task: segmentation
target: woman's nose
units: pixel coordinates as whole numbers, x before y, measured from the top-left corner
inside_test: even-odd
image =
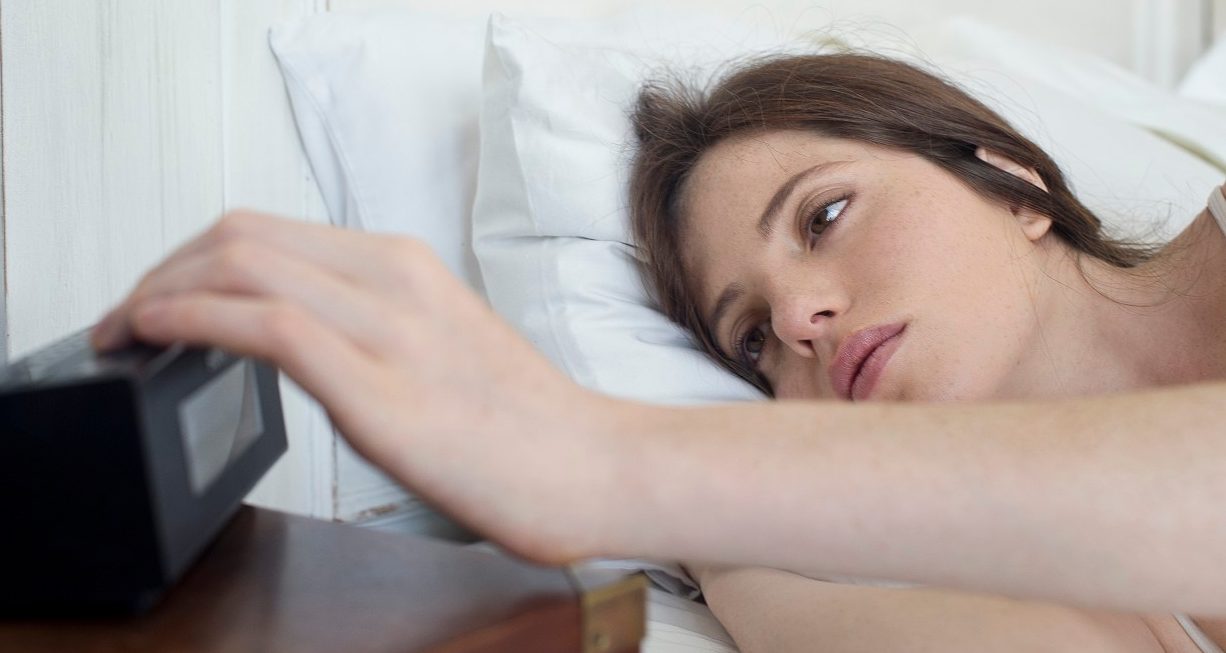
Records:
[[[833,310],[819,305],[811,300],[796,299],[788,302],[772,312],[771,324],[776,335],[783,344],[801,356],[809,358],[817,357],[821,340],[828,337],[831,322],[835,314]]]

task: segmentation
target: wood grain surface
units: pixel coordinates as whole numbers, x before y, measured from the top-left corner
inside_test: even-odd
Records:
[[[245,506],[217,542],[149,614],[132,618],[0,621],[0,652],[149,653],[155,652],[204,653],[237,651],[302,653],[319,652],[487,653],[492,651],[535,653],[578,653],[581,649],[581,597],[562,570],[531,565],[485,551],[408,535],[383,533]]]

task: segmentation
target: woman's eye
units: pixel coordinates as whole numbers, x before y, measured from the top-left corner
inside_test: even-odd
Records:
[[[837,200],[823,205],[817,208],[810,217],[808,223],[808,235],[813,237],[820,236],[832,222],[838,219],[848,204],[849,198],[842,198]]]
[[[766,344],[767,336],[765,330],[768,324],[764,323],[755,326],[747,333],[741,336],[738,348],[743,359],[750,364],[756,364],[760,358]]]

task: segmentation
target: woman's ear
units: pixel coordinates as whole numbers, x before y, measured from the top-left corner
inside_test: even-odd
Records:
[[[978,147],[975,152],[976,157],[993,166],[1028,182],[1046,192],[1047,188],[1035,169],[1027,168],[1003,155],[983,147]],[[1020,207],[1015,206],[1010,209],[1018,218],[1023,231],[1031,242],[1036,241],[1048,232],[1051,225],[1051,219],[1047,216],[1030,211]]]
[[[1044,191],[1048,190],[1035,169],[1027,168],[1003,155],[983,147],[977,147],[975,153],[976,157],[997,168],[1027,181]]]

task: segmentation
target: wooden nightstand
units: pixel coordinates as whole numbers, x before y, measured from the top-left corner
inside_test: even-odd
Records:
[[[97,653],[173,651],[177,653],[233,652],[286,653],[324,652],[471,653],[635,653],[644,632],[645,583],[637,576],[592,586],[562,569],[540,567],[451,543],[342,525],[245,506],[214,544],[157,607],[141,617],[0,621],[0,651]]]

